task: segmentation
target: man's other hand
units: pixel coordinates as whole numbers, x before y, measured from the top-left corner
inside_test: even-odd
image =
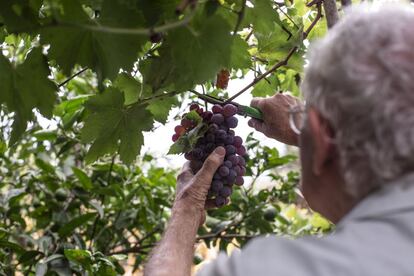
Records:
[[[298,138],[296,133],[294,133],[289,124],[289,111],[292,106],[299,104],[299,100],[296,98],[289,95],[281,94],[276,94],[269,98],[254,98],[251,102],[251,106],[260,109],[263,114],[263,121],[252,119],[248,121],[249,126],[264,134],[268,137],[273,138],[283,143],[291,145],[298,145]]]

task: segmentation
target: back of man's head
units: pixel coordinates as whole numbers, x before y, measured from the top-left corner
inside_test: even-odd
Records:
[[[384,4],[367,4],[355,7],[347,11],[344,17],[328,34],[324,39],[314,45],[309,56],[309,64],[302,87],[307,104],[315,107],[332,125],[335,131],[335,140],[337,144],[343,173],[349,193],[355,196],[361,196],[382,185],[403,175],[414,171],[414,6],[407,4],[394,3]]]

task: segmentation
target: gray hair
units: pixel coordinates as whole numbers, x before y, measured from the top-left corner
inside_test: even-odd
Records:
[[[309,65],[306,69],[302,90],[307,104],[315,107],[332,125],[335,130],[335,141],[337,145],[342,169],[348,192],[355,197],[361,196],[403,175],[414,171],[414,8],[407,4],[389,3],[387,4],[368,4],[357,6],[348,11],[344,17],[325,37],[311,48],[309,58]]]

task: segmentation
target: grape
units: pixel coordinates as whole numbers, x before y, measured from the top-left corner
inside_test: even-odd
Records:
[[[229,127],[225,125],[220,125],[219,129],[225,131],[227,135],[227,131],[229,130]]]
[[[197,160],[201,160],[204,154],[203,150],[200,148],[195,148],[192,152],[192,154],[193,158]]]
[[[239,136],[235,136],[234,139],[234,146],[238,148],[239,147],[242,145],[243,141],[241,137]]]
[[[237,175],[240,176],[242,172],[241,166],[238,165],[234,167],[234,169]]]
[[[244,156],[246,153],[246,148],[243,146],[241,146],[237,148],[237,154],[241,155],[239,156]]]
[[[179,135],[180,136],[185,133],[186,130],[185,127],[184,127],[181,125],[177,125],[174,129],[175,133]]]
[[[242,167],[246,165],[246,163],[245,159],[241,156],[238,157],[238,162]]]
[[[230,196],[232,192],[232,188],[228,186],[223,186],[219,191],[219,195],[226,198],[226,197]]]
[[[227,179],[229,183],[234,183],[235,179],[236,181],[237,174],[235,170],[231,169],[230,168],[229,173],[227,176]]]
[[[190,111],[196,111],[203,120],[202,130],[207,129],[195,142],[191,141],[191,150],[185,153],[184,157],[191,162],[190,165],[194,173],[195,173],[202,167],[203,163],[211,152],[220,145],[226,149],[226,155],[222,164],[213,175],[212,183],[207,195],[208,198],[214,200],[216,206],[219,207],[228,203],[234,185],[243,185],[244,181],[242,176],[246,173],[246,162],[243,157],[246,153],[246,149],[243,145],[243,139],[235,134],[234,129],[238,123],[238,119],[234,116],[238,111],[236,106],[232,104],[220,105],[214,105],[211,111],[205,110],[194,102],[190,107]],[[175,142],[183,135],[185,140],[189,138],[186,135],[199,123],[188,119],[184,115],[180,125],[176,126],[174,130],[175,132],[173,138]]]
[[[238,119],[236,117],[232,116],[227,118],[226,117],[226,122],[228,127],[230,128],[234,128],[237,127],[238,123]]]
[[[191,151],[186,153],[184,154],[186,155],[184,155],[186,159],[191,161],[192,160],[193,160],[192,152]]]
[[[211,119],[212,122],[219,125],[223,123],[224,121],[224,116],[221,114],[214,114]]]
[[[217,124],[212,123],[212,124],[209,125],[209,129],[208,132],[211,133],[215,133],[219,128]]]
[[[229,176],[229,170],[230,172],[229,168],[223,165],[221,166],[220,166],[218,170],[220,175],[223,177],[227,176],[228,174]]]
[[[209,121],[213,115],[213,113],[209,111],[205,111],[207,112],[202,113],[202,117],[204,121]]]
[[[226,148],[226,154],[229,155],[234,155],[236,152],[236,148],[232,145],[226,145],[225,150]]]
[[[203,116],[204,112],[203,108],[200,108],[196,110],[199,115],[202,116]]]
[[[222,113],[223,109],[224,108],[220,105],[217,104],[212,107],[212,112],[216,114],[217,113]]]
[[[224,160],[224,164],[223,162],[224,166],[225,166],[229,168],[229,169],[233,167],[233,165],[231,161],[227,160],[225,162]]]
[[[220,129],[216,131],[215,134],[216,138],[218,139],[225,140],[227,136],[227,133],[223,130]]]
[[[241,168],[241,172],[240,176],[244,176],[246,172],[246,169],[243,165]]]
[[[227,203],[226,198],[225,198],[221,196],[217,196],[215,199],[215,203],[217,207],[219,207],[223,206]]]
[[[236,185],[241,186],[244,184],[244,180],[242,176],[237,176],[235,182]]]
[[[228,145],[232,145],[234,141],[234,136],[230,134],[227,134],[227,136],[225,140],[225,144]]]
[[[206,144],[205,148],[205,152],[209,153],[210,154],[215,148],[216,147],[214,143],[209,143],[207,144]]]
[[[188,129],[192,127],[191,126],[193,125],[193,122],[191,120],[187,119],[186,120],[185,118],[181,120],[181,124],[184,128]]]
[[[175,142],[179,139],[180,136],[179,135],[175,133],[172,137],[172,141]]]
[[[233,155],[228,156],[227,159],[227,160],[231,161],[234,166],[238,165],[239,161],[239,157],[238,156],[233,154]]]
[[[215,140],[215,135],[213,133],[209,133],[204,137],[206,137],[206,141],[209,142],[214,142]]]
[[[219,193],[219,192],[223,187],[223,182],[220,180],[214,180],[211,185],[211,188],[210,188],[213,192],[218,193]]]
[[[194,110],[198,110],[200,108],[198,104],[194,103],[190,105],[190,111]]]
[[[231,104],[226,104],[223,108],[223,112],[222,112],[225,117],[229,117],[235,115],[237,112],[237,107],[235,105]]]

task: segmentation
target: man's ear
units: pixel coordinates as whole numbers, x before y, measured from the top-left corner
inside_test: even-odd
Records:
[[[324,118],[322,116],[319,111],[310,106],[307,113],[310,133],[312,137],[314,153],[313,162],[313,166],[312,170],[315,175],[320,175],[324,169],[327,164],[331,161],[334,153],[334,148],[332,142],[331,142],[333,134],[332,128],[329,122]]]

